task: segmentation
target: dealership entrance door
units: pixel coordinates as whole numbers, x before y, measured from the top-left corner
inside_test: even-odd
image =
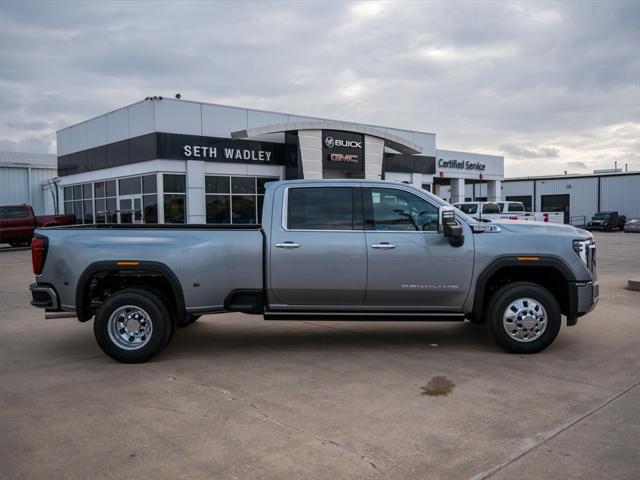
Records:
[[[564,212],[564,223],[568,224],[570,220],[570,194],[559,194],[555,195],[541,195],[541,208],[543,212]]]
[[[127,224],[136,223],[142,223],[142,195],[130,195],[126,196],[121,196],[119,200],[119,223]]]

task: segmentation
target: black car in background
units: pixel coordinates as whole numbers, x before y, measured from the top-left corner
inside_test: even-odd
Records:
[[[603,211],[595,214],[587,224],[587,230],[592,230],[611,231],[615,229],[623,229],[627,218],[623,215],[619,215],[617,211]]]

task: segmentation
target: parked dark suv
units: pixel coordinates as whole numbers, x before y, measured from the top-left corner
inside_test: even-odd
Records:
[[[587,230],[592,230],[611,231],[615,229],[623,229],[625,224],[626,218],[624,215],[619,215],[617,211],[605,211],[596,213],[592,218],[590,222],[587,223]]]

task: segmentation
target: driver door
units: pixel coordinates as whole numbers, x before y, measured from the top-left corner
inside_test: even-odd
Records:
[[[453,247],[445,237],[438,232],[438,206],[408,190],[392,187],[376,188],[363,188],[365,212],[365,232],[368,262],[365,305],[387,309],[429,311],[460,311],[466,298],[471,279],[474,258],[473,239],[469,228],[465,224],[465,243],[459,247]]]

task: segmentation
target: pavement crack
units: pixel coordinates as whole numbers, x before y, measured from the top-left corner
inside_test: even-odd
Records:
[[[471,477],[471,480],[483,480],[491,477],[495,474],[557,436],[567,430],[594,414],[640,385],[639,382],[614,395],[599,405],[584,414],[572,419],[550,431],[543,434],[536,435],[538,440],[533,442],[527,447],[521,451],[513,455],[504,462],[494,466],[485,471]]]
[[[385,472],[380,469],[375,462],[373,458],[362,454],[347,447],[336,441],[329,439],[321,438],[322,443],[332,445],[347,452],[357,456],[362,460],[366,462],[369,466],[371,468],[381,475],[383,476],[387,476]]]

